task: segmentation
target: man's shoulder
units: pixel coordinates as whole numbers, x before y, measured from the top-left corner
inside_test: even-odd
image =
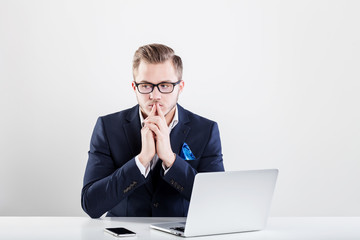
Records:
[[[185,120],[185,121],[189,121],[192,124],[196,124],[208,126],[211,125],[216,124],[216,122],[212,120],[197,114],[189,110],[182,107],[183,106],[178,105],[178,107],[182,113],[182,118],[184,119],[180,119],[180,121]]]
[[[138,105],[133,106],[133,107],[116,112],[101,116],[100,117],[102,120],[108,122],[117,121],[130,120],[136,116],[138,112]]]

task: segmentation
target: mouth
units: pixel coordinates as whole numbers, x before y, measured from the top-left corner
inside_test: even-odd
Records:
[[[158,103],[152,103],[147,105],[149,106],[147,107],[151,108],[156,104]],[[161,104],[158,105],[162,108],[164,106]]]

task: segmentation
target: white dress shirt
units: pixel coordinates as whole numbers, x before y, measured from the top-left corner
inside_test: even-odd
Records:
[[[148,166],[146,167],[145,168],[139,160],[138,155],[135,157],[135,162],[141,173],[145,178],[147,177],[150,171],[150,169],[153,169],[158,161],[159,159],[158,155],[156,153]],[[178,117],[178,109],[176,104],[175,114],[170,124],[169,125],[169,134],[170,134],[172,130],[177,124],[179,120]],[[139,113],[141,125],[143,127],[145,118],[144,120],[140,108],[139,109]],[[164,175],[168,172],[170,168],[167,168],[162,162],[162,166],[165,172],[164,171]]]

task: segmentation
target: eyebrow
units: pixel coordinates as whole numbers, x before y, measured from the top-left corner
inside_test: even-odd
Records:
[[[165,80],[160,82],[157,84],[164,83],[170,83],[173,81],[169,80]],[[154,84],[146,80],[142,80],[138,83],[145,83]]]

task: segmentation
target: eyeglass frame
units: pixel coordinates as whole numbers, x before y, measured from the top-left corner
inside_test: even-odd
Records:
[[[164,81],[157,84],[154,84],[147,82],[138,83],[134,81],[134,83],[137,89],[140,94],[149,94],[153,92],[155,87],[157,87],[158,91],[163,94],[169,94],[173,92],[176,85],[180,84],[182,80],[178,80],[177,82],[168,82]],[[151,91],[147,93],[143,93],[139,90],[138,86],[142,84],[145,84],[152,85],[152,89]],[[164,84],[166,84],[164,83],[173,85],[172,91],[170,92],[162,92],[159,87],[159,85]]]

